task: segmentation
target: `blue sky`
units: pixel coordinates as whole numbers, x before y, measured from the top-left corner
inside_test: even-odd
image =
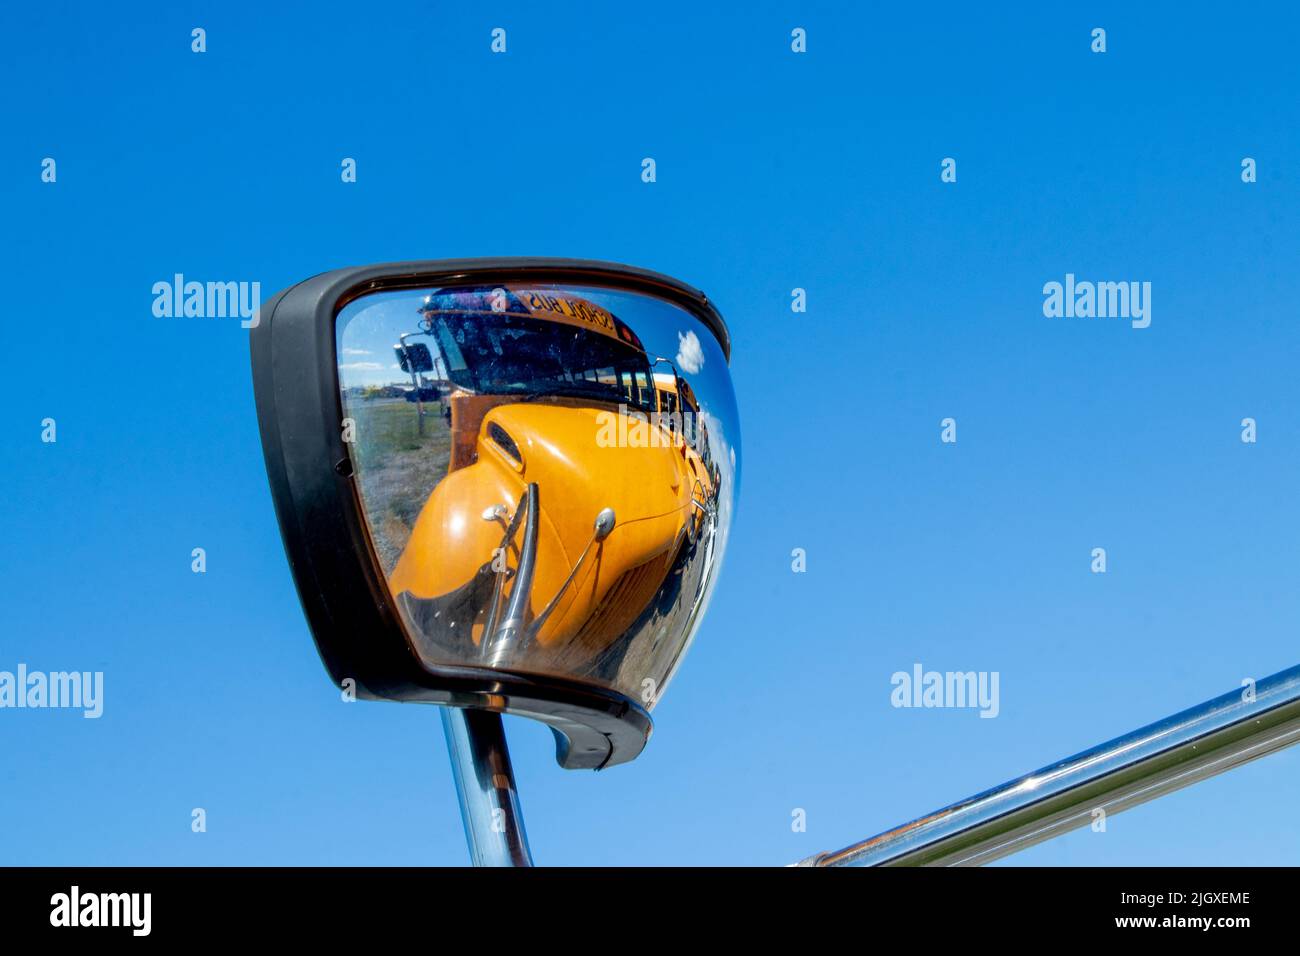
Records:
[[[770,3],[713,11],[698,4],[402,5],[379,8],[178,3],[131,11],[53,4],[6,9],[0,31],[7,146],[0,153],[9,308],[0,574],[0,668],[103,670],[106,701],[99,721],[68,711],[0,710],[0,864],[457,864],[467,859],[436,713],[418,705],[342,704],[315,656],[278,539],[258,441],[244,331],[234,319],[154,318],[152,283],[172,277],[261,282],[264,295],[327,268],[399,259],[522,254],[606,258],[665,271],[706,289],[730,322],[746,476],[727,560],[709,614],[638,762],[598,774],[559,771],[545,727],[508,722],[535,858],[553,864],[783,863],[848,843],[1298,661],[1300,424],[1296,415],[1300,232],[1300,64],[1292,48],[1297,16],[1283,5],[1077,4],[995,14],[982,7]],[[1291,818],[1300,754],[1286,752],[1014,857],[1036,864],[1294,863],[1300,846]],[[891,674],[914,665],[1000,673],[1000,714],[890,707]],[[1044,317],[1042,286],[1065,277],[1152,283],[1152,324]],[[492,28],[507,29],[507,54],[489,53]],[[189,52],[193,27],[206,28],[208,53]],[[190,573],[192,548],[207,549],[207,574]],[[808,53],[789,51],[793,27],[807,29]],[[1089,52],[1092,28],[1107,29],[1107,53]],[[944,417],[958,421],[957,444],[939,442]],[[1258,442],[1240,442],[1242,418],[1258,420]],[[1258,161],[1258,183],[1241,182],[1242,157]],[[42,158],[57,160],[57,183],[40,182]],[[957,159],[957,183],[939,181],[944,157]],[[207,810],[207,833],[190,832],[193,807]],[[807,573],[791,573],[791,549],[806,549]],[[339,181],[344,157],[357,160],[357,183]],[[794,287],[807,289],[807,313],[790,312]],[[57,419],[58,443],[40,442],[45,417]],[[1094,547],[1108,553],[1105,575],[1089,572]],[[642,158],[656,159],[657,183],[641,182]],[[793,809],[806,810],[807,832],[791,832]]]

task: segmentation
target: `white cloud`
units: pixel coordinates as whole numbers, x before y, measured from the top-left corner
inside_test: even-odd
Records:
[[[381,363],[375,362],[352,362],[338,365],[341,370],[356,371],[366,371],[381,370],[385,367]]]
[[[354,348],[348,348],[346,347],[341,350],[344,355],[351,355],[355,356],[360,355],[368,355],[372,354],[370,350]]]
[[[700,341],[692,330],[685,333],[678,333],[679,343],[679,348],[676,358],[676,364],[680,369],[688,374],[697,374],[703,366],[705,359]]]

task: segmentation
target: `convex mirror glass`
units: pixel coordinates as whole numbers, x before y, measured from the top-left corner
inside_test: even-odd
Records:
[[[427,666],[471,666],[562,677],[601,686],[653,707],[674,673],[706,608],[729,533],[739,477],[738,419],[725,356],[712,332],[689,311],[652,295],[600,287],[530,283],[450,286],[377,292],[354,299],[338,313],[335,326],[340,398],[353,474],[372,549],[414,654]]]

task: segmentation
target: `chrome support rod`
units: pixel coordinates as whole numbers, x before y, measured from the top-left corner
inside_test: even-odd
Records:
[[[493,712],[457,708],[441,707],[441,714],[471,860],[474,866],[531,866],[532,862],[501,717]]]
[[[1199,705],[839,851],[818,854],[799,863],[803,866],[856,866],[981,865],[1115,813],[1212,776],[1300,741],[1300,669],[1299,665]]]

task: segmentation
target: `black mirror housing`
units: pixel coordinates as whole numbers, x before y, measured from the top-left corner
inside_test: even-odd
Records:
[[[624,266],[593,261],[525,258],[452,260],[397,263],[335,270],[301,282],[271,297],[250,334],[254,391],[268,476],[285,549],[302,605],[323,663],[336,686],[353,688],[359,699],[426,702],[528,716],[546,723],[556,732],[558,762],[565,768],[601,768],[632,760],[643,750],[653,727],[648,708],[628,694],[589,681],[494,666],[447,665],[419,658],[374,551],[345,428],[335,324],[340,311],[357,298],[374,293],[470,284],[483,287],[570,283],[650,295],[685,310],[713,334],[725,358],[731,346],[724,322],[703,293],[666,276]],[[423,343],[396,350],[404,371],[430,371],[436,366]]]

